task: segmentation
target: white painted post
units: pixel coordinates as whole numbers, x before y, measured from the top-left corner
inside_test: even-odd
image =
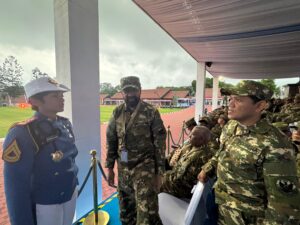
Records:
[[[81,185],[89,169],[91,161],[91,157],[89,153],[91,149],[96,149],[99,157],[101,155],[100,144],[100,130],[99,89],[99,50],[98,17],[98,0],[54,0],[55,36],[56,64],[56,76],[59,81],[71,88],[71,92],[66,94],[65,111],[63,114],[72,120],[77,145],[79,152],[76,162],[79,167],[79,185]],[[89,182],[79,198],[76,211],[77,216],[81,216],[93,207],[92,196],[92,189],[91,182]],[[102,197],[102,190],[98,190],[99,201]],[[99,187],[101,187],[101,179],[99,179]],[[89,181],[93,180],[90,177]]]
[[[198,123],[199,117],[199,116],[203,116],[204,111],[205,85],[205,79],[206,75],[205,62],[198,62],[197,65],[197,75],[196,88],[196,92],[195,96],[196,100],[195,109],[195,119]]]
[[[213,85],[212,100],[212,110],[216,109],[217,107],[218,109],[218,97],[219,81],[219,77],[213,77]]]

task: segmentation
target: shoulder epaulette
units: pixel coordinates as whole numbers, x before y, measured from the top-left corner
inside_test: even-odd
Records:
[[[17,122],[11,125],[12,126],[8,129],[10,130],[15,127],[18,126],[23,126],[27,125],[31,123],[37,119],[37,117],[33,116],[35,117],[32,117],[28,119],[23,121]]]

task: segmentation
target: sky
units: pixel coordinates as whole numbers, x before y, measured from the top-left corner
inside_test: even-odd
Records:
[[[140,77],[143,88],[154,88],[158,86],[186,86],[190,85],[192,80],[196,79],[197,67],[196,61],[187,53],[165,32],[140,9],[131,0],[99,0],[99,22],[100,54],[100,83],[107,82],[118,85],[121,77],[131,75],[135,75]],[[2,64],[5,58],[10,55],[14,55],[24,69],[23,83],[28,82],[32,76],[31,72],[33,68],[38,67],[41,71],[49,74],[50,76],[55,77],[55,50],[54,25],[53,0],[0,0],[1,5],[0,12],[0,63]],[[281,85],[298,82],[300,78],[293,78],[291,79],[282,79],[276,80],[277,85]],[[224,82],[236,84],[239,80],[223,78]]]

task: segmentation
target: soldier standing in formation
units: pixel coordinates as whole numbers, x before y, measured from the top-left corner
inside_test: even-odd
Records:
[[[216,174],[218,178],[214,188],[215,188],[216,201],[218,205],[218,224],[225,225],[262,224],[300,224],[300,198],[295,159],[295,152],[289,140],[278,130],[261,117],[262,112],[267,106],[267,101],[272,97],[272,92],[263,85],[257,82],[247,80],[241,82],[233,89],[227,90],[230,95],[228,116],[231,120],[224,128],[221,137],[221,145],[219,150],[216,154],[208,163],[203,166],[198,178],[200,181],[205,182],[207,177],[211,177]]]
[[[118,164],[118,192],[120,204],[120,217],[123,225],[158,225],[162,224],[158,214],[158,198],[157,194],[161,184],[161,180],[164,169],[165,151],[166,131],[158,111],[151,105],[140,100],[141,88],[140,82],[138,77],[130,76],[121,79],[121,84],[122,92],[125,102],[115,109],[108,125],[107,132],[107,153],[106,166],[108,169],[108,178],[110,186],[114,185],[114,174],[113,169],[116,160]]]
[[[68,88],[47,77],[43,77],[32,81],[25,85],[25,92],[29,102],[36,112],[33,118],[26,121],[15,124],[9,131],[5,139],[3,146],[4,174],[5,191],[9,216],[12,225],[71,225],[73,220],[76,202],[78,181],[77,176],[78,169],[75,163],[75,158],[78,152],[76,146],[71,124],[67,118],[57,116],[57,113],[64,111],[64,102],[63,93],[70,90]]]

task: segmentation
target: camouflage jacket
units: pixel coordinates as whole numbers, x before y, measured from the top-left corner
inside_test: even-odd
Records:
[[[161,192],[165,192],[181,198],[191,198],[191,191],[193,187],[197,181],[197,176],[201,169],[201,166],[205,164],[212,156],[212,155],[207,146],[198,147],[194,147],[191,145],[187,145],[189,146],[185,146],[185,150],[174,167],[170,170],[165,172],[162,183]]]
[[[166,164],[168,164],[168,167],[172,168],[179,160],[180,158],[185,152],[190,150],[191,149],[191,145],[192,144],[188,143],[184,145],[180,148],[178,148],[172,151],[166,158]]]
[[[140,101],[135,111],[131,114],[126,111],[126,104],[121,104],[120,106],[116,107],[110,120],[107,129],[107,149],[106,168],[113,168],[116,159],[120,163],[121,149],[125,147],[128,152],[128,162],[126,166],[132,168],[146,160],[153,160],[155,164],[156,173],[161,175],[164,171],[165,153],[165,147],[166,131],[160,116],[159,111],[149,104],[142,101]]]
[[[213,128],[212,126],[211,133],[217,138],[219,138],[221,134],[222,130],[222,127],[218,124],[216,124]]]
[[[293,107],[294,103],[290,103],[283,105],[280,110],[280,113],[288,113],[291,109]]]
[[[234,120],[229,122],[223,130],[221,137],[221,144],[220,148],[214,157],[206,164],[202,168],[210,177],[216,169],[218,179],[215,185],[216,197],[216,202],[252,215],[260,217],[273,224],[291,224],[287,222],[296,218],[300,220],[300,201],[299,184],[297,179],[297,175],[295,159],[295,152],[289,140],[277,129],[268,123],[266,120],[262,119],[254,125],[249,127],[244,126]]]

